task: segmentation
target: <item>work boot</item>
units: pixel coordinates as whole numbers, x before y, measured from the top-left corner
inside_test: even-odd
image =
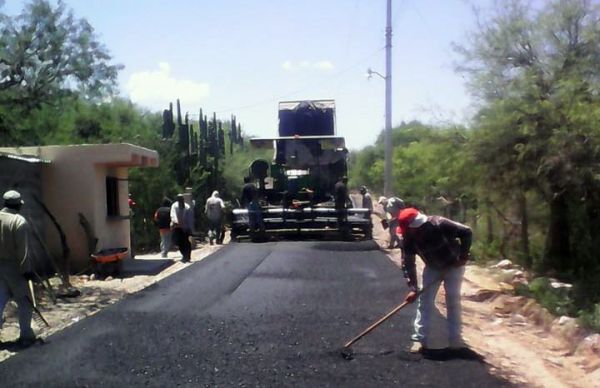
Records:
[[[415,354],[424,353],[427,349],[427,347],[423,344],[420,342],[413,342],[409,350],[409,352]]]

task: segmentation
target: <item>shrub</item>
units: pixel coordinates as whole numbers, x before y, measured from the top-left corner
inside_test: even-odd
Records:
[[[600,333],[600,303],[594,305],[594,307],[590,310],[579,311],[579,320],[582,325],[588,327],[596,332]]]
[[[531,281],[529,285],[529,290],[538,302],[554,314],[559,315],[576,315],[575,306],[571,297],[568,289],[564,288],[553,288],[549,279],[545,277],[540,277]]]

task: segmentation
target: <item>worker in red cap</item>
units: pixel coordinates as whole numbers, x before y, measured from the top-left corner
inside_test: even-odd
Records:
[[[440,216],[428,216],[414,208],[405,208],[398,214],[398,233],[403,235],[403,258],[402,262],[404,275],[407,279],[410,290],[405,300],[410,303],[418,299],[418,305],[416,317],[414,323],[414,332],[411,338],[413,342],[410,351],[414,353],[427,351],[431,317],[436,295],[443,280],[446,299],[449,348],[459,349],[465,347],[461,332],[461,301],[460,296],[461,286],[466,264],[469,260],[472,237],[472,230],[467,226]],[[424,287],[422,293],[418,295],[418,287],[415,258],[418,253],[425,264],[422,276]]]

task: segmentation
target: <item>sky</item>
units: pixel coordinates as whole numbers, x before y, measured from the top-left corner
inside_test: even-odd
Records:
[[[125,65],[119,76],[120,94],[151,111],[161,111],[180,98],[183,112],[189,112],[191,118],[197,120],[199,109],[226,120],[234,113],[247,135],[262,137],[277,136],[277,107],[279,101],[318,99],[335,99],[337,134],[345,137],[347,148],[358,149],[373,143],[385,125],[385,81],[377,75],[367,80],[366,73],[368,68],[385,75],[385,44],[386,0],[63,0],[77,17],[87,19],[96,31],[98,40],[105,45],[113,57],[113,62]],[[452,42],[463,42],[474,27],[474,16],[470,2],[463,0],[392,0],[392,122],[394,126],[404,121],[418,120],[432,124],[467,123],[473,113],[472,102],[466,90],[463,77],[453,70],[458,58],[451,48]],[[26,2],[21,0],[5,0],[4,11],[9,14],[18,13]],[[478,5],[493,0],[479,0]]]

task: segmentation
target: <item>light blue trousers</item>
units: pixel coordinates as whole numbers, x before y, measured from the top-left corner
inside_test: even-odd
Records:
[[[172,244],[171,231],[167,229],[161,229],[160,232],[161,241],[160,243],[161,253],[162,257],[167,257],[167,256]]]
[[[462,346],[461,321],[461,286],[465,268],[464,267],[453,267],[443,270],[439,270],[426,266],[423,271],[423,282],[424,292],[418,297],[418,305],[416,317],[414,323],[414,333],[412,336],[412,340],[427,346],[431,323],[431,317],[435,304],[435,299],[441,283],[443,280],[447,311],[447,318],[448,338],[450,346]]]

